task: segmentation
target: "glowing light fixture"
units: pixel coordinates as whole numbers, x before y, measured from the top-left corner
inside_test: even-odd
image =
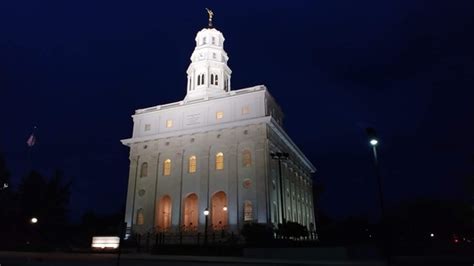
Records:
[[[204,215],[207,216],[209,215],[209,210],[206,208],[203,212]]]
[[[432,239],[434,237],[434,233],[431,233],[430,236]]]
[[[367,128],[366,131],[369,139],[369,143],[373,146],[376,146],[378,143],[378,138],[376,132],[374,128]]]
[[[119,246],[120,242],[120,238],[115,236],[102,236],[98,237],[93,237],[92,240],[92,248],[97,249],[117,249]]]
[[[223,211],[227,211],[228,210],[226,205],[225,207],[224,205],[223,210]]]
[[[38,221],[39,220],[35,217],[32,217],[30,220],[30,221],[32,224],[36,224]]]

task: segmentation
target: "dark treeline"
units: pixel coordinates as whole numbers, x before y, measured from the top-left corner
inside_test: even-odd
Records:
[[[472,204],[468,201],[456,200],[446,200],[424,199],[421,198],[402,202],[390,208],[387,215],[386,222],[386,230],[390,233],[390,237],[393,242],[403,243],[408,242],[441,241],[454,243],[457,238],[458,243],[473,239],[474,235],[474,212]],[[380,234],[380,227],[378,223],[369,222],[368,216],[354,216],[339,220],[334,220],[323,214],[319,216],[319,235],[322,242],[329,243],[342,244],[367,243],[375,240]]]
[[[10,174],[3,158],[0,154],[0,249],[33,250],[71,249],[75,247],[86,247],[90,246],[92,235],[116,235],[119,224],[122,218],[120,213],[109,215],[97,215],[90,211],[85,213],[82,220],[79,224],[72,224],[68,219],[71,188],[71,182],[59,169],[50,176],[45,176],[36,171],[32,171],[23,177],[17,189],[13,189],[10,185]],[[37,219],[36,223],[32,222],[33,217]]]

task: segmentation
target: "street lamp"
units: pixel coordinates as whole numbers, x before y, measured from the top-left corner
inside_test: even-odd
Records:
[[[203,212],[203,213],[205,217],[205,231],[204,240],[204,244],[207,245],[208,237],[208,221],[209,211],[207,207]]]
[[[372,146],[376,146],[378,144],[378,140],[376,139],[372,139],[371,138],[370,143]]]
[[[279,172],[280,193],[280,203],[281,209],[282,223],[283,225],[286,221],[285,222],[284,208],[283,199],[284,201],[283,192],[283,185],[281,167],[281,162],[282,160],[286,160],[289,158],[289,154],[287,153],[281,152],[278,152],[274,153],[270,153],[270,155],[274,160],[278,160]]]
[[[390,256],[388,248],[388,241],[389,235],[386,231],[385,218],[384,199],[379,166],[379,162],[377,152],[377,145],[379,144],[379,140],[377,136],[375,128],[366,128],[366,132],[369,140],[369,142],[372,147],[374,159],[375,172],[377,180],[378,187],[379,201],[381,217],[381,222],[382,240],[384,244],[385,251],[387,252],[387,262],[390,263]]]

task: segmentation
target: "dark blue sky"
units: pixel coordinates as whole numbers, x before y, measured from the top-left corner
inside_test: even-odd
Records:
[[[315,179],[319,179],[326,188],[321,198],[321,207],[334,217],[373,212],[377,205],[373,168],[364,130],[368,126],[376,127],[381,138],[380,153],[387,199],[393,201],[421,196],[441,198],[463,197],[463,178],[474,171],[470,160],[474,154],[474,126],[473,1],[233,1],[175,1],[164,3],[153,1],[3,1],[0,6],[0,110],[2,117],[0,136],[0,151],[4,153],[16,184],[26,171],[27,159],[26,141],[33,125],[38,125],[38,142],[33,151],[34,167],[49,176],[57,167],[73,180],[71,215],[76,219],[89,208],[106,214],[117,210],[124,204],[128,171],[128,150],[118,140],[132,136],[131,116],[135,109],[182,100],[185,94],[186,70],[193,49],[195,34],[207,24],[206,6],[215,11],[215,25],[226,37],[225,48],[229,55],[233,90],[264,83],[286,112],[285,126],[289,134],[318,169]]]

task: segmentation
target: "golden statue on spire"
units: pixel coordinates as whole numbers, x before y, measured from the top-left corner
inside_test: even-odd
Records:
[[[206,9],[208,13],[209,19],[208,18],[209,23],[208,21],[208,25],[211,29],[213,27],[212,24],[212,20],[214,15],[213,11],[207,8]]]

